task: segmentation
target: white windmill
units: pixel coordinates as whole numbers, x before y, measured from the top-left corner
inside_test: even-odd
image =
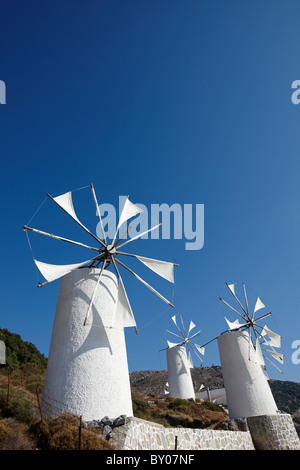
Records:
[[[202,363],[203,361],[199,354],[204,355],[205,351],[205,348],[200,346],[193,341],[199,335],[201,331],[198,331],[191,336],[191,331],[196,326],[191,320],[188,330],[186,330],[181,316],[180,317],[182,329],[178,327],[175,314],[172,319],[178,331],[179,335],[168,330],[165,331],[181,339],[178,343],[173,343],[167,340],[168,348],[166,348],[167,356],[168,381],[169,385],[169,396],[174,398],[195,399],[195,394],[190,370],[193,366],[191,351],[193,352]]]
[[[174,283],[174,263],[143,257],[135,254],[122,252],[121,248],[160,226],[159,224],[121,243],[130,228],[121,236],[117,238],[119,230],[123,223],[142,212],[141,208],[126,199],[113,239],[109,242],[106,238],[94,187],[90,184],[91,189],[102,233],[103,239],[98,238],[78,219],[72,202],[72,191],[56,197],[46,195],[69,215],[75,222],[98,243],[95,247],[26,226],[22,227],[26,231],[32,231],[65,242],[87,248],[93,252],[93,256],[83,262],[66,265],[53,265],[34,259],[35,264],[46,281],[39,283],[39,287],[61,278],[58,300],[51,341],[42,403],[58,408],[67,407],[69,411],[80,415],[86,420],[96,419],[107,415],[113,418],[123,414],[133,416],[124,331],[124,327],[133,327],[137,330],[136,323],[118,266],[122,267],[131,274],[171,307],[174,306],[155,289],[121,261],[119,257],[130,257],[136,259],[169,282]],[[116,275],[107,269],[110,264],[114,268]]]
[[[229,412],[232,419],[251,416],[276,414],[277,407],[269,385],[265,366],[264,357],[281,372],[282,372],[263,352],[268,353],[283,365],[283,355],[277,352],[274,347],[281,348],[281,337],[269,329],[266,324],[260,324],[264,319],[270,316],[272,312],[257,316],[257,312],[265,307],[258,294],[252,313],[249,310],[247,294],[245,284],[242,283],[245,304],[243,305],[236,294],[236,284],[226,284],[229,290],[238,304],[235,308],[222,298],[219,299],[242,319],[242,323],[237,319],[232,322],[225,317],[229,330],[218,337],[218,343]],[[268,349],[260,347],[268,345]]]

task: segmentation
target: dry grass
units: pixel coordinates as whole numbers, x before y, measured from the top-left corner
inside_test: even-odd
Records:
[[[31,433],[36,436],[38,448],[42,450],[78,450],[79,448],[82,450],[111,450],[115,448],[104,439],[99,436],[96,430],[89,430],[83,427],[81,429],[81,436],[80,438],[79,421],[78,417],[68,413],[65,413],[55,418],[44,420],[44,421],[37,423],[31,427]]]
[[[0,450],[34,450],[36,446],[35,445],[35,440],[31,438],[31,437],[28,431],[29,428],[27,424],[21,423],[13,418],[7,418],[0,421]]]
[[[70,414],[63,414],[53,419],[42,420],[39,412],[37,390],[41,393],[44,380],[44,374],[37,366],[27,363],[22,369],[17,369],[8,374],[8,370],[2,369],[0,375],[0,450],[31,450],[35,449],[48,450],[77,450],[79,446],[83,450],[109,450],[113,449],[109,442],[99,436],[96,430],[91,430],[81,427],[81,437],[79,441],[79,418]]]
[[[204,402],[198,403],[186,400],[168,398],[164,399],[159,399],[156,397],[150,397],[140,394],[132,394],[134,416],[143,419],[161,424],[166,427],[208,428],[213,429],[223,429],[224,423],[228,423],[228,414],[219,407],[209,402]]]

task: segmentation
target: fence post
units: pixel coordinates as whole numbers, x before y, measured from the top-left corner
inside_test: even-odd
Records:
[[[175,450],[177,450],[178,440],[178,436],[175,436]]]
[[[9,370],[8,375],[7,390],[7,405],[9,404],[10,392],[10,379],[11,373]]]
[[[39,392],[37,387],[36,391],[38,406],[40,414],[41,420],[42,423],[43,421],[42,411],[40,397]]]
[[[82,426],[82,416],[80,416],[79,423],[79,437],[78,446],[78,450],[81,450],[81,442]]]

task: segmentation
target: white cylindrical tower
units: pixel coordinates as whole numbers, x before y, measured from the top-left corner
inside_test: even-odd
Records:
[[[115,418],[123,414],[129,416],[133,416],[124,330],[123,326],[111,327],[114,314],[116,309],[118,285],[116,276],[108,271],[104,271],[100,282],[97,287],[90,314],[88,324],[84,326],[84,322],[99,274],[99,269],[93,268],[83,268],[74,271],[64,276],[61,281],[51,341],[42,402],[44,411],[55,413],[65,411],[70,411],[88,421],[105,417]]]
[[[183,345],[165,349],[167,352],[167,364],[168,374],[169,392],[169,396],[173,398],[195,399],[195,394],[189,365],[185,346]]]
[[[275,415],[277,412],[277,406],[274,399],[265,373],[258,361],[255,361],[255,351],[251,340],[249,349],[249,333],[245,330],[237,330],[224,333],[218,337],[218,341],[224,384],[226,392],[228,410],[231,419],[241,418],[253,416],[268,415]]]

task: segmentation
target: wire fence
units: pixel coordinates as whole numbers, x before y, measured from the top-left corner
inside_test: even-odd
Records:
[[[126,425],[129,421],[125,420],[125,426],[113,426],[108,433],[104,432],[103,426],[101,426],[100,421],[96,425],[90,422],[86,422],[66,404],[56,399],[51,396],[49,390],[45,384],[41,394],[40,389],[36,388],[34,397],[33,390],[30,392],[23,391],[22,395],[30,400],[31,404],[35,410],[36,418],[42,422],[48,419],[53,419],[69,415],[72,419],[72,423],[78,428],[77,443],[77,449],[80,450],[84,447],[82,435],[82,431],[92,431],[95,436],[95,428],[98,436],[108,441],[116,450],[150,450],[150,444],[148,449],[147,439],[143,438],[143,442],[139,439],[133,436],[132,433],[127,431]],[[0,387],[4,392],[6,402],[8,406],[13,398],[14,390],[17,390],[24,385],[24,379],[21,374],[18,381],[15,375],[13,380],[10,372],[7,376],[7,380],[6,387],[3,383]],[[176,451],[178,444],[176,435],[174,445]]]

